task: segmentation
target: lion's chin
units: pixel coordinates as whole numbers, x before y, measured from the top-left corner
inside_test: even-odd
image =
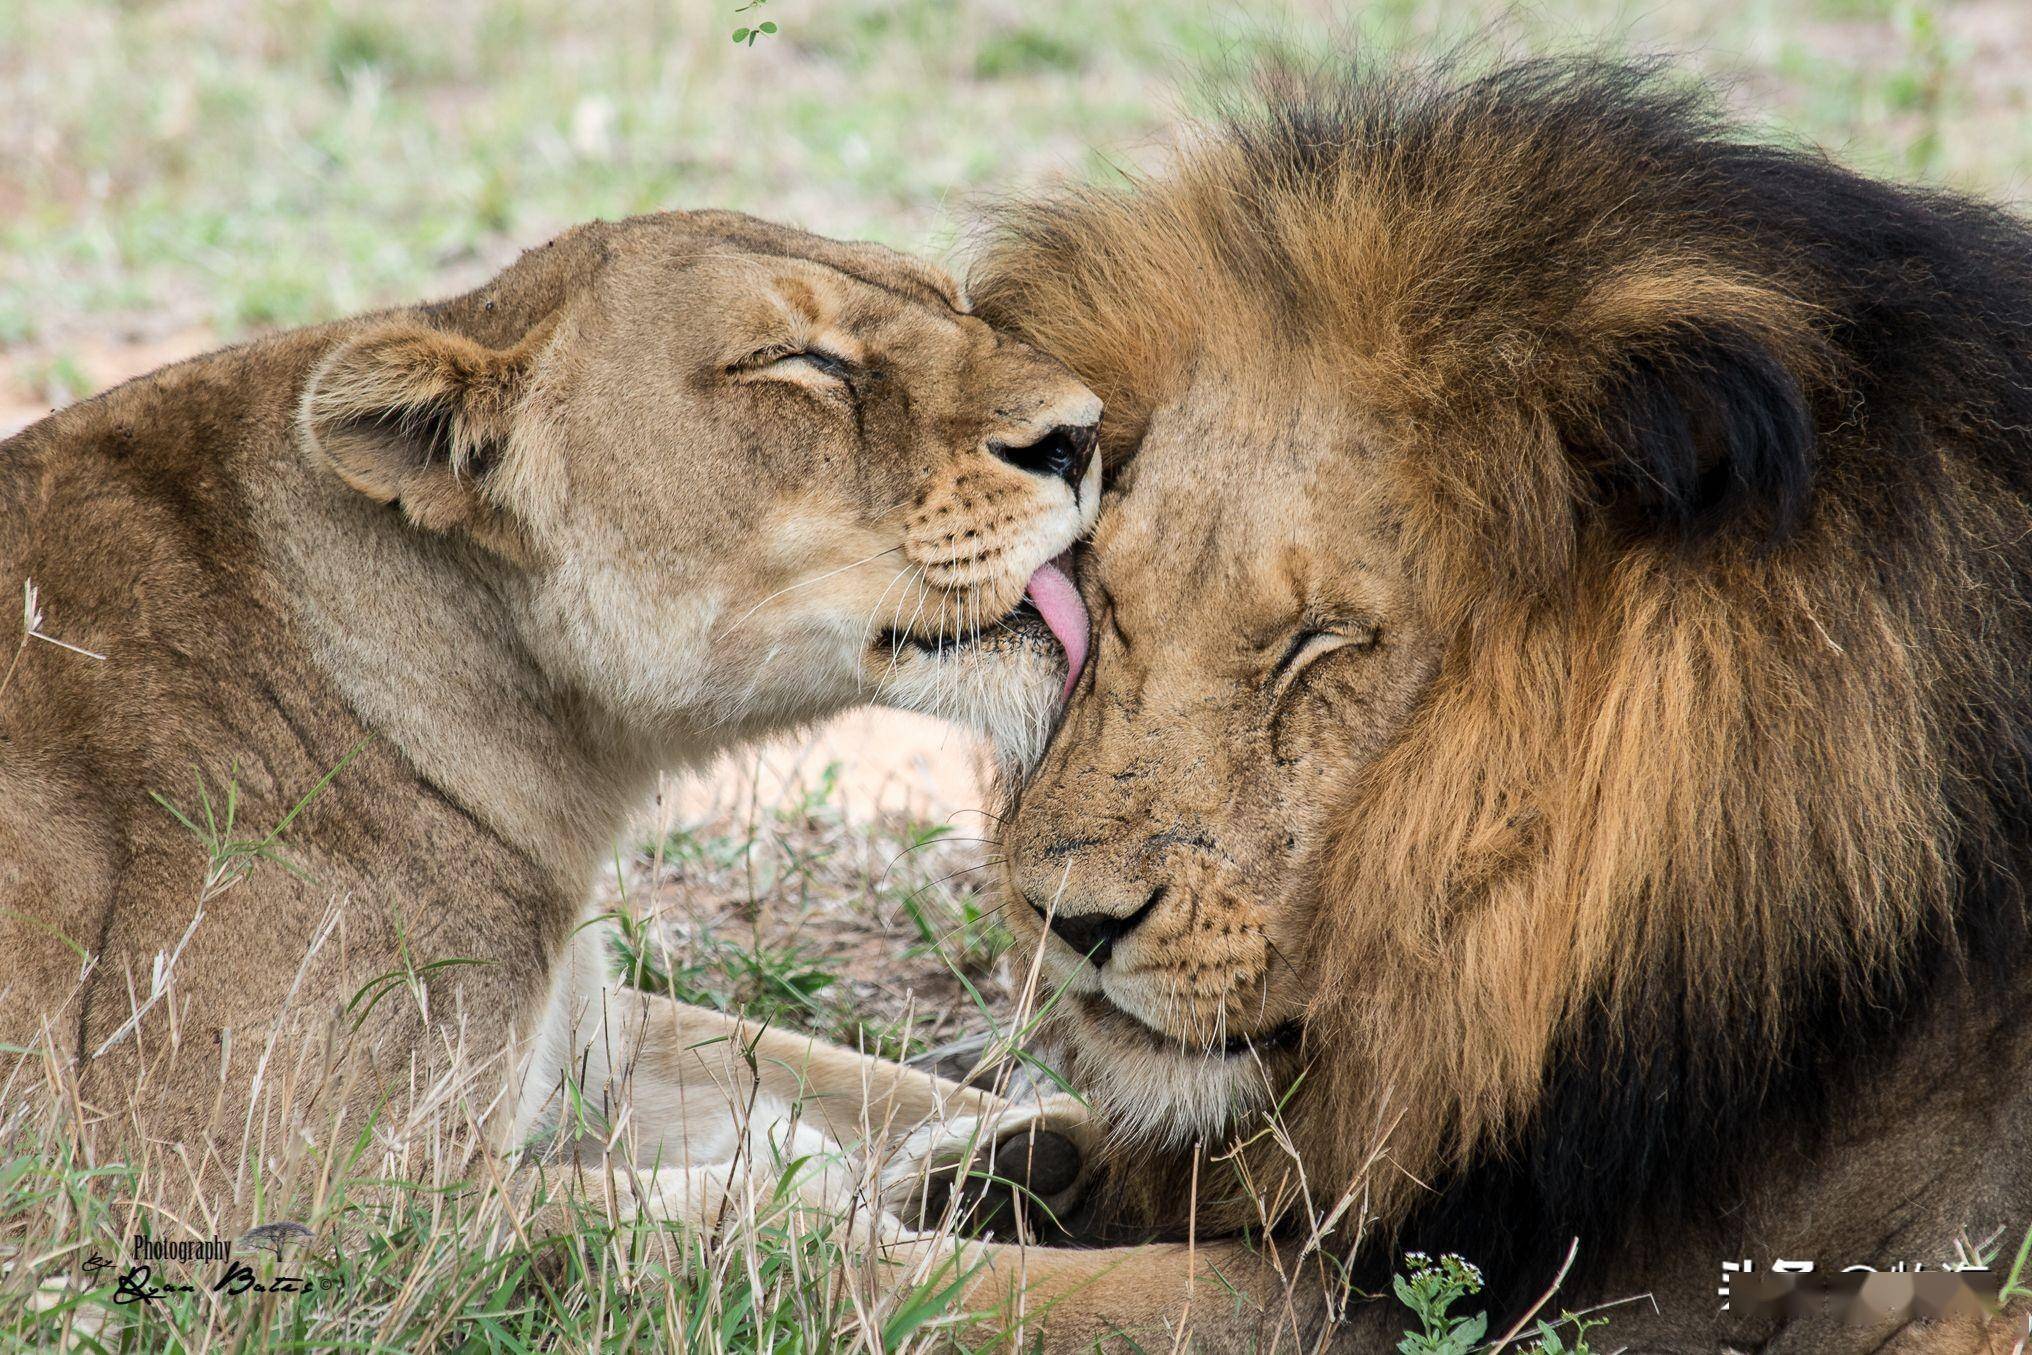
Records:
[[[1199,1051],[1162,1042],[1129,1018],[1110,1010],[1097,1010],[1093,1000],[1064,995],[1072,1006],[1061,1010],[1051,1030],[1074,1064],[1075,1081],[1094,1101],[1114,1133],[1166,1146],[1177,1146],[1199,1139],[1217,1139],[1240,1126],[1246,1117],[1273,1104],[1276,1089],[1267,1060],[1248,1047]]]

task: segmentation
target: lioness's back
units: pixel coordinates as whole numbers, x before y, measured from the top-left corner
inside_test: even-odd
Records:
[[[226,584],[204,562],[250,554],[231,480],[203,468],[230,455],[238,439],[207,439],[204,433],[246,419],[253,394],[244,382],[245,357],[217,354],[153,374],[53,415],[0,444],[0,576],[11,590],[33,583],[41,598],[56,597],[40,629],[90,655],[20,636],[19,612],[10,606],[0,628],[7,652],[20,654],[0,703],[0,952],[7,957],[8,982],[0,992],[0,1030],[9,1041],[29,1036],[104,932],[109,903],[134,848],[121,821],[126,801],[151,789],[175,796],[187,787],[162,780],[163,762],[199,758],[205,732],[186,725],[199,716],[177,690],[175,667],[191,675],[211,667],[210,647],[231,635],[219,610]],[[176,665],[133,661],[142,650]]]
[[[276,986],[297,971],[335,900],[372,902],[345,921],[343,941],[362,954],[384,954],[479,870],[506,910],[526,906],[550,886],[539,871],[489,861],[487,834],[449,799],[415,803],[414,774],[396,751],[377,744],[295,634],[285,577],[257,529],[264,489],[286,497],[305,472],[289,455],[296,395],[319,344],[314,330],[202,357],[139,379],[50,417],[0,445],[0,577],[33,580],[48,605],[41,630],[86,653],[31,639],[0,702],[0,1014],[0,1042],[48,1046],[63,1059],[106,1052],[111,1085],[124,1085],[121,1029],[150,991],[159,956],[172,957],[187,989],[209,994],[203,1009],[184,1012],[182,1037],[218,1042],[274,1023]],[[221,862],[217,848],[259,841],[317,789],[274,847],[298,876],[267,866],[260,900],[228,884],[257,857]],[[353,992],[372,975],[312,968],[312,991]],[[85,955],[114,981],[81,984]],[[11,656],[20,625],[10,617],[0,639]],[[381,906],[400,897],[408,915],[390,915]],[[344,761],[346,774],[316,789]],[[332,1009],[322,998],[305,1020]]]

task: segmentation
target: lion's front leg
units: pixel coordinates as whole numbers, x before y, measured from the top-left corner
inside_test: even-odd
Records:
[[[969,1205],[1006,1206],[1019,1199],[1055,1211],[1068,1207],[1090,1183],[1096,1127],[1081,1104],[1065,1096],[1024,1104],[817,1040],[609,985],[598,970],[590,970],[567,1021],[551,1031],[553,1067],[589,1130],[605,1129],[596,1153],[566,1153],[543,1169],[583,1179],[573,1195],[606,1199],[617,1218],[671,1220],[700,1238],[726,1238],[758,1224],[781,1222],[832,1236],[868,1265],[851,1267],[884,1293],[967,1277],[954,1305],[974,1314],[974,1331],[1027,1346],[1041,1334],[1046,1350],[1087,1350],[1124,1336],[1170,1348],[1183,1324],[1192,1348],[1213,1350],[1315,1345],[1327,1306],[1321,1281],[1235,1243],[1077,1250],[966,1240],[949,1235]],[[983,1193],[968,1186],[984,1174],[990,1183]]]
[[[921,1229],[950,1228],[1027,1241],[1055,1230],[1059,1217],[1082,1199],[1093,1181],[1100,1133],[1086,1106],[1073,1097],[1060,1095],[1032,1104],[995,1101],[979,1113],[927,1122],[903,1140],[882,1165],[880,1194],[884,1206],[910,1226]]]
[[[840,1208],[869,1213],[895,1207],[912,1227],[937,1225],[963,1177],[987,1179],[986,1201],[1014,1209],[1035,1199],[1051,1211],[1068,1206],[1087,1185],[1095,1136],[1083,1108],[1069,1097],[1028,1105],[817,1039],[620,987],[607,979],[604,937],[591,927],[578,937],[553,997],[520,1115],[521,1141],[538,1140],[549,1158],[616,1158],[643,1170],[715,1170],[703,1176],[670,1179],[705,1189],[747,1173],[762,1181],[779,1178],[783,1163],[802,1161],[804,1174],[822,1171],[829,1183],[818,1193]]]
[[[969,1276],[956,1307],[968,1313],[968,1344],[990,1341],[1008,1349],[1054,1355],[1073,1352],[1155,1350],[1238,1352],[1388,1349],[1390,1342],[1372,1307],[1343,1321],[1317,1257],[1305,1262],[1260,1251],[1232,1238],[1205,1245],[1163,1244],[1092,1250],[969,1242],[947,1238],[917,1238],[879,1249],[895,1286],[921,1284],[957,1266]]]

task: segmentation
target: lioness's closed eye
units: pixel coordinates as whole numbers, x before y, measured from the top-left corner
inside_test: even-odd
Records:
[[[123,1107],[122,1133],[184,1142],[191,1163],[244,1161],[255,1139],[332,1150],[385,1095],[431,1088],[430,1109],[385,1114],[373,1140],[385,1176],[437,1132],[479,1128],[497,1143],[553,1123],[560,1089],[618,1120],[630,1077],[645,1151],[699,1147],[720,1074],[685,1052],[729,1037],[724,1019],[609,988],[599,931],[577,928],[595,867],[660,770],[697,762],[740,740],[873,699],[970,719],[1001,734],[1011,757],[1034,747],[1085,649],[1085,612],[1054,565],[1097,510],[1096,397],[1056,363],[968,315],[945,275],[876,246],[840,244],[726,213],[658,215],[572,231],[464,297],[272,337],[170,368],[62,412],[0,445],[0,580],[34,575],[46,616],[95,661],[52,645],[24,650],[0,712],[0,1041],[75,1068],[84,1102]],[[875,1125],[897,1142],[929,1114],[1000,1115],[997,1099],[781,1034],[759,1082],[771,1105],[822,1095],[828,1132]],[[213,888],[203,847],[157,801],[197,803],[193,766],[216,788],[230,775],[239,825],[286,825],[289,862]],[[542,1056],[518,1097],[444,1097],[452,1071],[512,1064],[534,1045]],[[347,1060],[344,1075],[260,1077],[262,1049]],[[663,1191],[674,1207],[701,1199],[696,1180]],[[187,1183],[212,1207],[206,1167]]]

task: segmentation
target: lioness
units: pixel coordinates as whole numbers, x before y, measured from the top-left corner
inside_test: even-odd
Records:
[[[1095,653],[1046,755],[1004,819],[1011,925],[1039,944],[1062,1066],[1123,1136],[1095,1202],[1102,1223],[1195,1234],[1196,1247],[1096,1251],[1055,1277],[1050,1348],[1087,1349],[1119,1325],[1147,1348],[1387,1350],[1412,1319],[1396,1303],[1354,1304],[1349,1289],[1386,1295],[1407,1249],[1457,1250],[1486,1268],[1492,1340],[1572,1266],[1543,1316],[1624,1298],[1594,1348],[1687,1352],[2022,1350],[2026,1294],[2005,1317],[1913,1287],[1909,1269],[1991,1261],[1994,1288],[2032,1221],[2032,228],[1967,198],[1871,182],[1815,154],[1758,144],[1646,70],[1530,64],[1477,78],[1343,73],[1290,82],[1142,182],[1052,193],[1010,209],[971,283],[981,312],[1066,360],[1107,402],[1108,498],[1079,573],[1095,615]],[[1781,1260],[1836,1285],[1880,1269],[1857,1301],[1767,1301]]]
[[[0,578],[33,581],[57,647],[0,630],[13,666],[0,704],[0,1040],[74,1066],[88,1116],[184,1156],[196,1181],[297,1136],[337,1142],[396,1093],[425,1093],[456,1056],[536,1061],[509,1097],[470,1109],[479,1134],[501,1145],[625,1112],[642,1159],[663,1165],[652,1206],[678,1215],[716,1207],[740,1133],[728,1104],[791,1114],[838,1140],[896,1142],[931,1116],[994,1117],[1009,1108],[992,1097],[848,1052],[608,987],[604,935],[579,923],[594,869],[660,769],[691,765],[736,742],[872,700],[973,721],[1019,752],[1048,722],[1073,652],[1085,644],[1077,598],[1053,565],[1097,511],[1096,397],[1056,363],[968,315],[946,276],[877,246],[836,243],[731,213],[664,214],[571,230],[464,297],[280,335],[173,366],[65,410],[0,444]],[[304,1050],[342,1044],[345,1071],[305,1082]],[[1076,1110],[1040,1112],[1076,1141]],[[401,1138],[400,1109],[382,1113],[376,1135]],[[1073,1182],[1061,1157],[1050,1189]]]

